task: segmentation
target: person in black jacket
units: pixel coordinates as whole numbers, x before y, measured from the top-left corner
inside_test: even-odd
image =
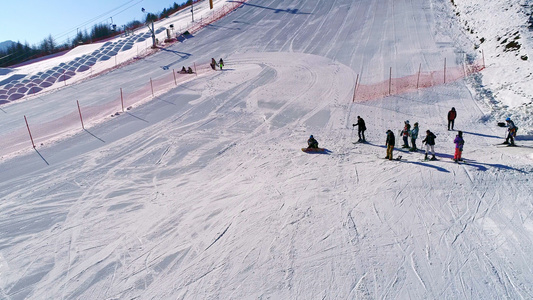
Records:
[[[392,160],[393,158],[393,151],[395,144],[395,137],[392,131],[391,130],[387,130],[386,147],[387,145],[387,156],[384,158],[389,158],[387,159]]]
[[[357,123],[352,125],[354,126],[352,127],[358,126],[358,134],[359,138],[358,142],[366,142],[364,132],[366,129],[366,127],[364,119],[359,116],[357,116]]]
[[[318,148],[318,141],[312,136],[314,135],[310,135],[310,138],[308,140],[308,148],[316,148],[314,149]]]
[[[426,136],[423,140],[423,141],[421,142],[426,144],[425,158],[424,159],[428,160],[428,152],[430,152],[431,150],[432,156],[431,160],[437,160],[435,156],[434,146],[435,144],[435,140],[436,136],[429,130],[426,131]]]

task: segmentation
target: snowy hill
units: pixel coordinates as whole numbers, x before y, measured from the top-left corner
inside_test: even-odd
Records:
[[[500,145],[507,130],[494,122],[506,114],[503,102],[486,102],[488,88],[482,84],[492,65],[480,69],[481,54],[459,21],[451,2],[432,0],[313,0],[251,0],[180,42],[130,63],[35,96],[1,106],[0,217],[0,299],[464,299],[533,298],[531,262],[533,255],[532,184],[533,140],[527,130],[519,131],[516,148]],[[420,123],[419,147],[427,129],[436,134],[436,161],[423,161],[424,153],[405,151],[398,136],[394,156],[404,160],[385,160],[385,132],[390,128],[396,135],[406,120]],[[466,141],[461,165],[452,161],[456,131],[447,131],[446,116],[451,107],[457,108],[456,130],[463,130]],[[300,151],[312,133],[329,154],[308,154]],[[367,123],[367,144],[354,144],[357,134],[353,126],[358,115]],[[173,77],[173,68],[197,65],[197,73]],[[225,68],[213,70],[207,65],[211,58],[224,58]],[[512,118],[527,121],[527,112],[514,108]],[[31,128],[37,146],[33,150],[27,128]],[[87,123],[82,130],[79,117],[82,113]]]

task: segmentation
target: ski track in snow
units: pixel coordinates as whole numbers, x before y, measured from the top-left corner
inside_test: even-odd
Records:
[[[446,2],[412,0],[327,1],[248,1],[233,13],[171,49],[199,56],[199,60],[222,56],[227,61],[225,70],[199,76],[124,114],[65,139],[0,163],[0,297],[8,299],[172,299],[241,299],[262,298],[285,299],[481,299],[533,297],[531,259],[533,252],[533,213],[531,175],[530,141],[520,141],[527,147],[495,149],[494,144],[502,140],[498,129],[482,121],[485,113],[463,80],[364,102],[352,102],[356,75],[368,84],[385,80],[392,65],[398,77],[416,74],[420,63],[430,70],[445,58],[460,65],[463,45]],[[427,128],[436,133],[438,161],[420,161],[424,155],[395,148],[395,156],[402,155],[407,160],[385,161],[385,130],[398,131],[406,119],[420,123],[419,148]],[[102,90],[121,83],[133,85],[144,80],[139,74],[155,75],[163,72],[158,66],[172,64],[177,59],[173,53],[162,52],[137,63],[78,85],[79,90]],[[465,165],[452,162],[454,131],[446,131],[446,113],[453,105],[460,113],[455,127],[465,130]],[[368,144],[352,144],[357,135],[352,125],[359,114],[366,120]],[[308,154],[300,151],[312,133],[329,154]],[[65,89],[43,98],[51,102],[69,99],[71,91]]]

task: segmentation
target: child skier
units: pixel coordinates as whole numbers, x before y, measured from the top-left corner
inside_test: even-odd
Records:
[[[507,119],[506,117],[506,121],[508,129],[508,133],[505,142],[502,144],[507,144],[510,146],[515,146],[514,141],[515,135],[516,137],[517,128],[512,120],[508,117]]]
[[[463,136],[462,138],[463,133],[462,131],[458,131],[458,133],[454,140],[455,146],[454,162],[462,161],[461,156],[463,148],[464,142]]]

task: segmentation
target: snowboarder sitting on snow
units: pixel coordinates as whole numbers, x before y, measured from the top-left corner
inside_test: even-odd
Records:
[[[419,130],[418,123],[417,121],[414,125],[413,129],[410,131],[411,143],[411,149],[410,147],[409,151],[415,152],[418,150],[416,144],[416,140],[418,136]]]
[[[217,64],[215,59],[213,57],[212,60],[210,64],[210,65],[214,71],[215,69],[216,71],[216,66]]]
[[[454,161],[457,162],[461,160],[461,154],[463,149],[464,141],[463,136],[462,138],[463,133],[462,131],[458,131],[458,133],[454,140],[455,146],[455,148]]]
[[[384,158],[391,160],[393,159],[393,151],[395,143],[395,137],[392,131],[391,130],[387,130],[386,146],[387,148],[387,156]]]
[[[310,137],[307,142],[308,144],[308,148],[316,148],[314,149],[318,148],[318,141],[312,136],[314,135],[310,135]]]
[[[224,63],[222,58],[220,58],[219,62],[219,66],[222,71],[224,64]]]
[[[514,141],[515,136],[516,138],[517,128],[512,120],[508,117],[507,119],[506,117],[506,121],[508,129],[508,133],[505,142],[502,144],[507,144],[511,146],[515,146]]]
[[[187,72],[189,74],[193,74],[193,72],[191,68],[192,67],[188,67]]]
[[[183,66],[180,72],[182,74],[186,74],[187,72],[186,68]]]
[[[364,119],[359,116],[357,116],[357,123],[352,125],[354,126],[352,127],[358,126],[358,134],[359,138],[358,142],[366,142],[364,132],[366,129],[366,127]]]
[[[448,113],[448,130],[454,130],[454,120],[455,120],[457,115],[456,111],[454,107],[452,107],[452,108]]]
[[[404,124],[404,128],[401,132],[401,134],[403,138],[404,144],[402,147],[403,148],[409,148],[408,142],[408,138],[411,126],[410,125],[408,120],[406,120]]]
[[[435,153],[434,149],[435,141],[436,136],[429,130],[426,131],[426,136],[423,140],[423,141],[421,142],[426,144],[425,158],[423,159],[427,160],[428,158],[428,153],[431,149],[432,156],[431,160],[436,160]]]

